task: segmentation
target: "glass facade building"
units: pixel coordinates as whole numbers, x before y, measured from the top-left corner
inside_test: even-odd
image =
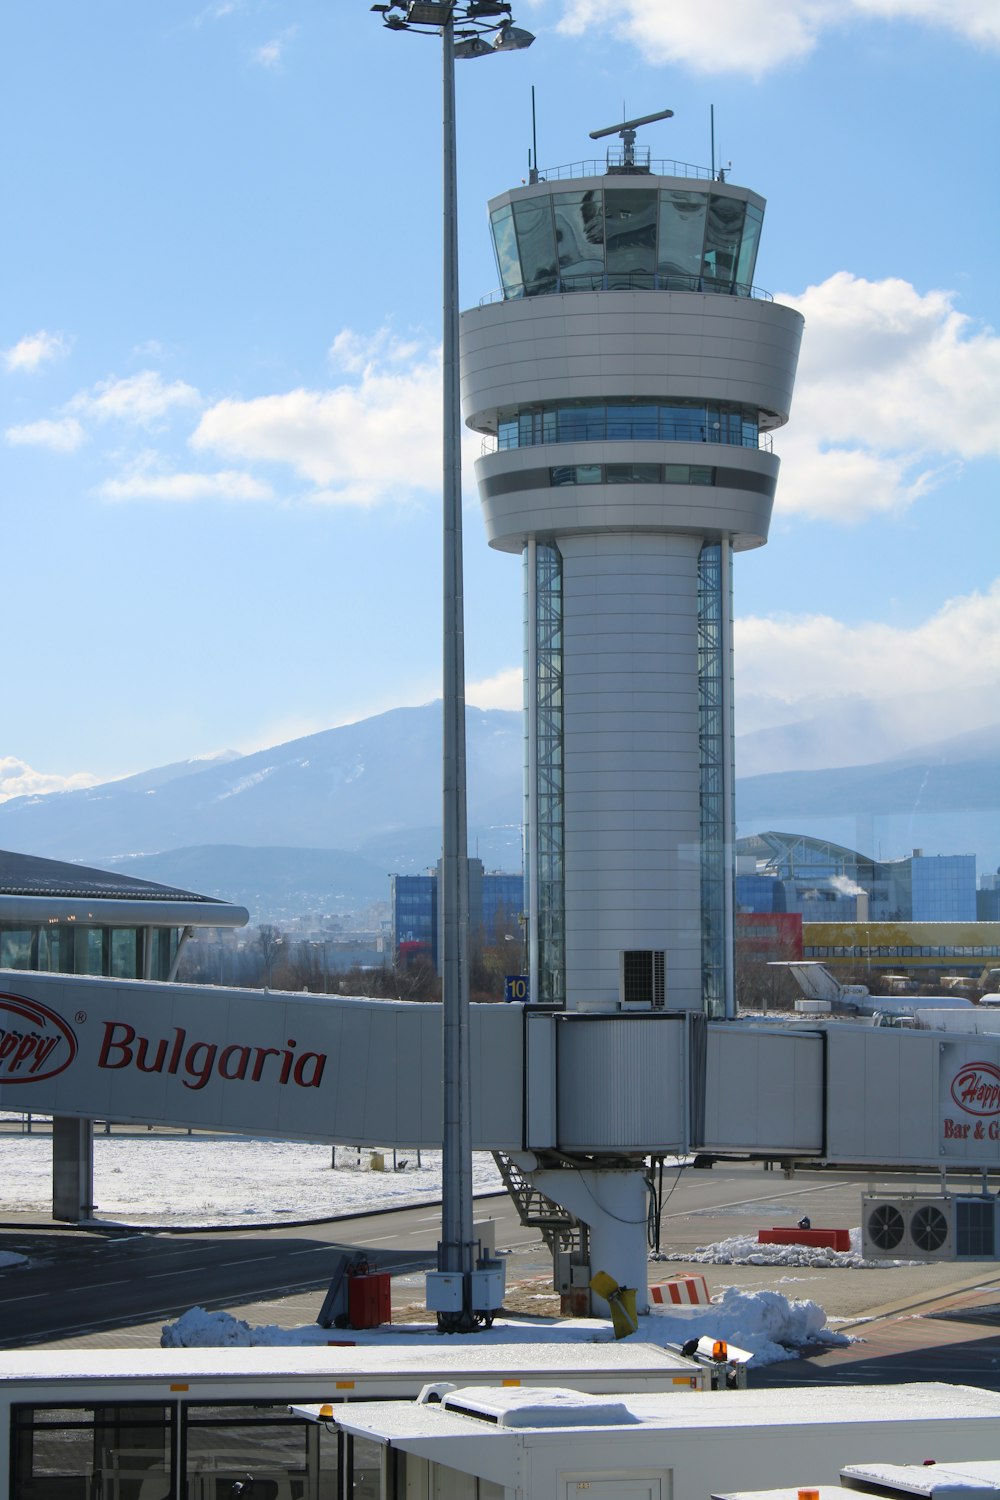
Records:
[[[974,855],[946,855],[928,856],[914,854],[911,858],[911,915],[913,921],[974,921],[976,917],[976,859]]]
[[[438,889],[439,871],[429,871],[419,875],[391,875],[391,913],[393,950],[397,955],[423,948],[435,968],[439,966],[440,942]],[[524,881],[521,873],[485,872],[481,860],[469,859],[469,898],[471,935],[474,943],[491,946],[503,940],[508,932],[517,933],[524,903]]]

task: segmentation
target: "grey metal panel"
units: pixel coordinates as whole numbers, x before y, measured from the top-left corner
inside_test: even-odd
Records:
[[[45,1043],[42,1065],[32,1072],[33,1052],[14,1063],[20,1042],[0,1060],[0,1107],[71,1116],[221,1128],[251,1134],[381,1145],[436,1146],[441,1142],[441,1015],[439,1006],[8,971],[0,977],[0,1032]],[[470,1009],[474,1146],[516,1149],[521,1145],[523,1052],[520,1007],[476,1005]]]
[[[767,536],[779,466],[778,458],[767,451],[687,442],[669,444],[670,462],[716,468],[718,480],[731,473],[745,475],[748,483],[762,488],[745,488],[742,483],[705,485],[574,485],[519,488],[520,477],[545,476],[548,467],[613,462],[622,455],[611,443],[594,441],[525,447],[488,454],[475,462],[488,541],[499,550],[519,551],[528,534],[561,535],[609,530],[623,534],[661,530],[688,532],[699,537],[721,533],[732,534],[738,551],[761,545]],[[663,462],[666,444],[638,443],[627,444],[629,461]],[[491,493],[491,480],[510,487]]]
[[[938,1076],[941,1036],[883,1028],[828,1027],[830,1097],[827,1154],[832,1162],[933,1163],[943,1155],[938,1137]],[[1000,1050],[994,1043],[988,1050],[996,1057]]]
[[[678,1151],[684,1148],[686,1136],[685,1053],[688,1038],[684,1019],[675,1015],[561,1015],[557,1022],[558,1097],[558,1145],[565,1151]]]
[[[553,1015],[528,1012],[525,1016],[525,1066],[526,1098],[524,1147],[528,1149],[553,1149],[557,1143],[556,1103],[557,1099],[556,1045],[556,1019]]]
[[[472,1106],[471,1132],[474,1145],[480,1148],[521,1150],[523,1131],[523,1036],[521,1009],[518,1005],[486,1004],[471,1007],[470,1040],[472,1063],[470,1087]]]
[[[738,1025],[710,1025],[708,1031],[706,1082],[705,1137],[700,1144],[704,1149],[773,1150],[794,1153],[819,1153],[823,1145],[823,1044],[822,1035],[748,1029]]]
[[[462,400],[466,423],[477,430],[488,430],[490,415],[500,408],[570,398],[654,395],[658,393],[742,402],[773,414],[780,426],[788,417],[804,319],[796,310],[775,303],[695,292],[603,291],[559,294],[491,304],[462,313]],[[607,345],[629,349],[629,353],[609,354]]]

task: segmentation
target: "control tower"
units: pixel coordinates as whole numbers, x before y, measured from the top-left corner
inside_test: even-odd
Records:
[[[733,1015],[733,873],[732,556],[766,542],[779,465],[771,434],[788,420],[803,319],[753,284],[765,200],[707,170],[674,162],[651,164],[626,125],[606,161],[540,175],[488,204],[502,291],[461,317],[464,421],[485,439],[476,472],[490,546],[523,558],[525,626],[525,869],[532,1000],[582,1011],[654,1007]]]

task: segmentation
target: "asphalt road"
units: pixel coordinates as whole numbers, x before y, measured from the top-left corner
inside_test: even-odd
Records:
[[[422,1272],[434,1265],[441,1211],[426,1202],[418,1207],[303,1227],[259,1228],[178,1234],[64,1231],[8,1223],[0,1228],[0,1249],[28,1255],[31,1264],[0,1272],[0,1347],[155,1344],[162,1323],[195,1306],[225,1309],[251,1321],[291,1327],[315,1321],[338,1254],[360,1255],[394,1276],[394,1303],[407,1311],[422,1304]],[[910,1370],[930,1360],[937,1378],[968,1379],[974,1363],[977,1382],[1000,1389],[1000,1362],[994,1367],[997,1328],[976,1325],[975,1305],[1000,1304],[1000,1265],[938,1264],[859,1270],[697,1264],[672,1258],[650,1268],[653,1280],[692,1269],[706,1273],[712,1292],[731,1285],[813,1299],[869,1341],[853,1357],[824,1355],[793,1372],[789,1365],[774,1368],[794,1380],[850,1378],[848,1367],[864,1353],[886,1371],[901,1359]],[[861,1192],[876,1187],[867,1176],[805,1171],[790,1179],[748,1162],[665,1175],[661,1245],[679,1257],[693,1253],[695,1247],[809,1214],[813,1223],[846,1228],[859,1223]],[[511,1252],[507,1262],[508,1288],[517,1283],[528,1295],[522,1306],[550,1312],[544,1298],[551,1288],[551,1261],[536,1235],[522,1227],[508,1198],[477,1199],[476,1216],[495,1219],[497,1248]],[[956,1295],[970,1317],[957,1323],[931,1321],[935,1308]],[[928,1180],[895,1178],[884,1185],[897,1193],[928,1185]],[[897,1330],[875,1348],[873,1319]]]
[[[315,1291],[318,1312],[338,1255],[343,1252],[395,1274],[433,1268],[440,1231],[440,1211],[427,1206],[300,1228],[173,1234],[102,1234],[8,1228],[0,1232],[0,1249],[26,1255],[32,1263],[0,1274],[0,1348],[23,1347],[175,1316],[196,1304],[211,1309]],[[479,1201],[496,1221],[498,1246],[523,1245],[537,1238],[522,1228],[510,1201],[500,1197]]]

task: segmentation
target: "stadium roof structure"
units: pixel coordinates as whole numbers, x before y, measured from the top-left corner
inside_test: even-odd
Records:
[[[767,831],[736,839],[735,855],[756,857],[760,873],[771,874],[783,879],[793,879],[798,876],[813,878],[820,876],[846,876],[858,879],[861,873],[869,881],[879,877],[887,878],[888,872],[884,864],[867,855],[835,843],[801,834],[772,831]]]

